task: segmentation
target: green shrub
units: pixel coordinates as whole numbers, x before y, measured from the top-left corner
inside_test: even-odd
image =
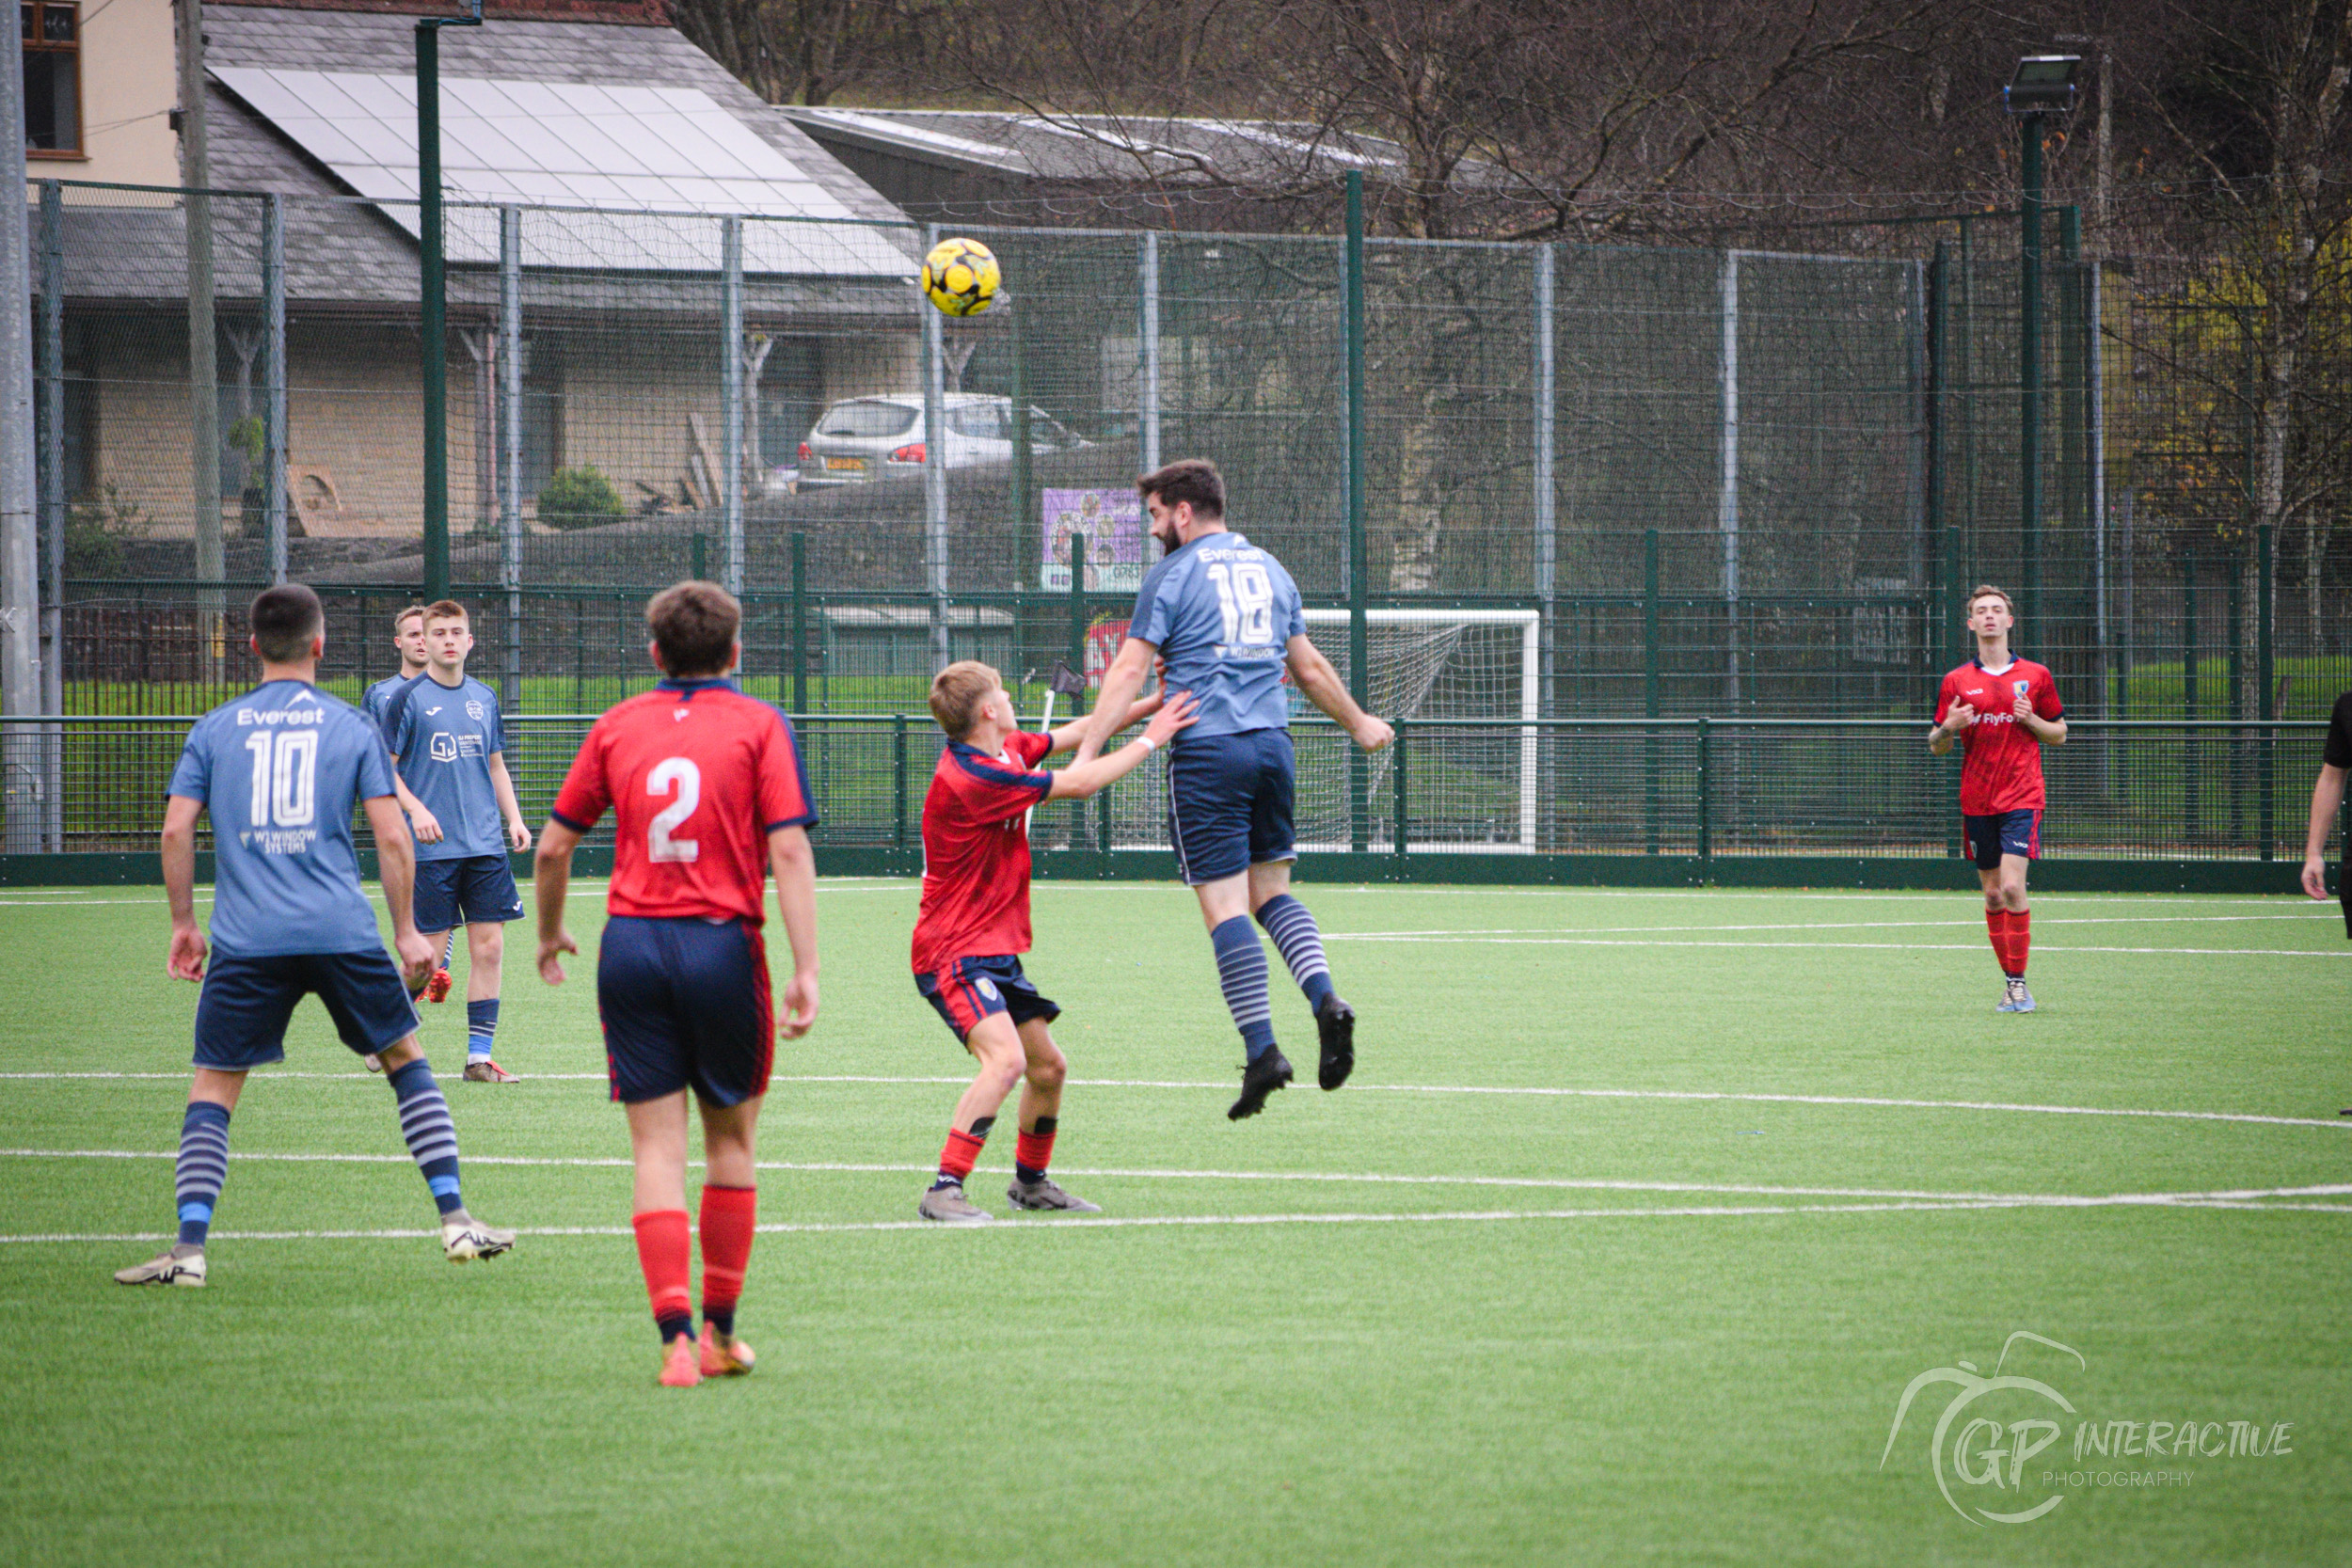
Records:
[[[121,575],[125,565],[124,540],[145,537],[152,521],[141,507],[122,496],[116,485],[110,483],[72,502],[69,510],[64,541],[64,575],[72,578],[108,578]]]
[[[626,509],[619,494],[607,477],[591,466],[562,468],[551,475],[537,496],[537,516],[541,522],[557,529],[575,529],[609,523],[626,516]]]

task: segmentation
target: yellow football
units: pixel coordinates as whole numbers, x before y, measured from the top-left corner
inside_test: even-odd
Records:
[[[926,257],[920,276],[921,287],[933,305],[949,316],[965,317],[984,311],[993,301],[1001,282],[1001,269],[992,251],[975,239],[952,238],[941,241]]]

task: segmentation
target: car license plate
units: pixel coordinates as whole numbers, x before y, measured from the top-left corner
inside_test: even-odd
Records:
[[[863,458],[851,457],[828,457],[825,461],[826,468],[830,471],[847,470],[863,471],[866,467],[866,462]]]

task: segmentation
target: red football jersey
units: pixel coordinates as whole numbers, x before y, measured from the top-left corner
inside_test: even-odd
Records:
[[[550,814],[560,823],[585,833],[610,806],[615,811],[615,860],[607,906],[612,915],[661,918],[742,919],[762,925],[769,833],[782,827],[816,824],[806,775],[788,721],[771,705],[742,695],[726,681],[664,681],[652,690],[618,704],[596,720],[575,758]]]
[[[2034,714],[2047,721],[2064,716],[2051,672],[2042,665],[2017,657],[2001,673],[1989,673],[1974,658],[1943,678],[1933,721],[1940,725],[1956,704],[1965,702],[1976,710],[1976,718],[1961,737],[1963,752],[1960,807],[1964,815],[1981,816],[2024,809],[2042,809],[2046,798],[2040,742],[2014,720],[2013,707],[2018,694],[2029,697]]]
[[[1019,955],[1031,946],[1029,898],[1031,858],[1025,815],[1052,789],[1053,773],[1031,769],[1052,748],[1048,735],[1021,733],[1007,737],[1005,759],[955,740],[946,744],[925,800],[921,826],[925,865],[919,911],[912,944],[912,967],[916,974],[937,973],[960,958]]]

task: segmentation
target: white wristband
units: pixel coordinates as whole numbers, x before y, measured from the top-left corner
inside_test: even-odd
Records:
[[[1147,754],[1157,749],[1158,744],[1148,734],[1136,736],[1136,741],[1144,747]]]

